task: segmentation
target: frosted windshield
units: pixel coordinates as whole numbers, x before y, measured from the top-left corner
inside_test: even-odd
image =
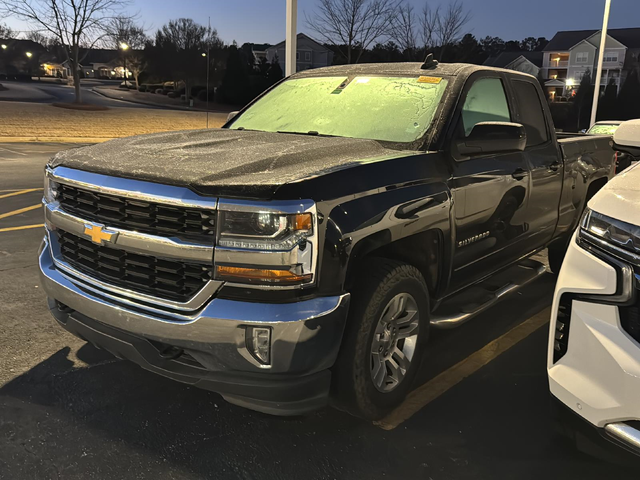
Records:
[[[423,136],[430,125],[448,82],[438,77],[367,77],[360,76],[349,79],[344,77],[317,77],[294,79],[285,81],[254,104],[235,121],[230,128],[276,132],[290,132],[370,139],[404,143],[410,143]]]

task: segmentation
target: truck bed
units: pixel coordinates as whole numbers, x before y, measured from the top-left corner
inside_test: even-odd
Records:
[[[603,169],[606,169],[606,173],[602,172],[605,177],[613,163],[612,158],[613,151],[611,145],[612,140],[611,136],[601,135],[595,135],[560,133],[558,134],[558,143],[561,149],[565,164],[580,161],[583,156],[590,156],[593,160],[593,164],[598,166]]]

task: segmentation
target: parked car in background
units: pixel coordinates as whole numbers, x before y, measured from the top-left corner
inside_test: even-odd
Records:
[[[640,456],[640,291],[640,168],[632,167],[616,177],[591,199],[586,212],[571,242],[557,281],[551,316],[547,366],[551,393],[566,429],[579,442],[602,437]],[[614,148],[637,157],[640,152],[640,119],[622,123],[614,134]]]
[[[273,414],[301,414],[332,403],[366,419],[382,418],[410,393],[432,328],[455,328],[545,272],[545,266],[528,258],[548,246],[551,266],[556,271],[587,201],[614,175],[609,136],[565,136],[558,140],[542,88],[535,77],[510,70],[462,64],[438,64],[430,59],[423,63],[349,65],[303,71],[289,77],[250,103],[221,129],[155,134],[112,141],[56,154],[47,167],[45,189],[46,234],[40,254],[41,277],[52,314],[65,330],[157,373],[220,393],[229,402]]]
[[[591,126],[586,132],[587,134],[602,135],[609,135],[613,136],[622,121],[607,120],[598,122]],[[625,152],[616,151],[615,156],[616,172],[619,173],[627,168],[636,161],[635,157]]]

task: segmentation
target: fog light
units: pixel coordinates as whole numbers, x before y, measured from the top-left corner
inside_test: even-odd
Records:
[[[246,345],[251,355],[263,365],[270,365],[271,333],[271,328],[267,327],[247,327],[246,332]]]

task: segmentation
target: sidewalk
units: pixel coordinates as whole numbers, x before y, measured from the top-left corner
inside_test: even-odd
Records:
[[[96,93],[112,99],[127,101],[145,105],[176,109],[188,111],[206,111],[206,102],[194,100],[194,107],[187,107],[182,100],[178,98],[170,98],[166,95],[141,92],[134,90],[128,90],[114,86],[95,86],[92,90]],[[209,108],[209,112],[229,114],[229,112],[238,110],[242,107],[219,104],[211,102]]]
[[[170,110],[127,108],[113,108],[103,111],[81,111],[65,109],[43,104],[12,102],[3,102],[1,106],[2,112],[0,116],[0,142],[52,141],[67,142],[95,142],[107,140],[111,138],[166,131],[193,129],[202,129],[206,127],[206,114],[202,112],[189,112]],[[209,113],[209,128],[220,127],[226,121],[226,113]]]

